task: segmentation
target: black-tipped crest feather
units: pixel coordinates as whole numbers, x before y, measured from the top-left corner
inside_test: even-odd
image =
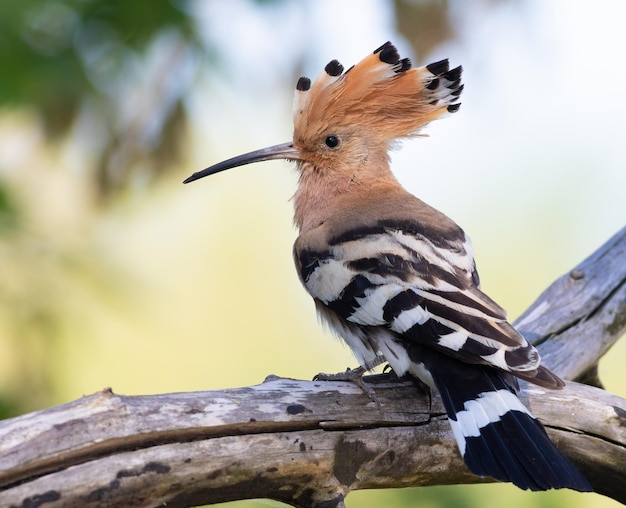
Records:
[[[343,65],[337,60],[332,60],[327,64],[325,68],[325,72],[331,76],[336,77],[341,75],[344,69]]]
[[[433,75],[438,76],[448,71],[449,69],[449,63],[448,59],[444,59],[439,61],[426,65],[427,70],[433,74]]]
[[[308,95],[297,95],[294,110],[294,139],[302,140],[306,139],[315,140],[322,138],[329,127],[340,129],[344,126],[359,126],[364,129],[373,129],[383,141],[390,142],[394,139],[415,135],[422,127],[446,113],[458,110],[458,105],[451,108],[447,107],[457,102],[462,89],[460,82],[461,67],[450,70],[448,60],[442,60],[421,68],[413,68],[409,58],[401,58],[395,46],[390,42],[386,42],[369,55],[346,71],[337,60],[331,60],[326,66],[323,73],[311,84]],[[304,85],[299,83],[298,90],[303,91]]]
[[[296,90],[301,91],[307,91],[310,89],[311,85],[311,81],[309,78],[305,77],[300,77],[297,82],[296,86]]]
[[[385,45],[381,46],[380,51],[374,52],[379,54],[379,59],[383,62],[389,64],[397,64],[400,60],[400,56],[395,46],[388,41]]]

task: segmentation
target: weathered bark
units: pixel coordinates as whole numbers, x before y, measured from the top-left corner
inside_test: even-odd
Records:
[[[71,403],[0,422],[0,506],[43,506],[187,506],[248,498],[269,497],[298,506],[342,506],[345,495],[352,490],[486,481],[472,476],[461,462],[438,395],[429,396],[409,380],[396,381],[392,376],[369,376],[381,404],[380,410],[354,386],[339,382],[317,382],[272,378],[257,386],[219,391],[124,397],[106,390]],[[546,363],[565,378],[591,378],[599,358],[626,330],[626,227],[575,269],[554,283],[517,322],[520,331],[537,343]],[[522,392],[531,410],[540,419],[559,448],[585,474],[596,491],[626,503],[626,401],[601,389],[571,382],[563,391],[546,391],[530,385]]]

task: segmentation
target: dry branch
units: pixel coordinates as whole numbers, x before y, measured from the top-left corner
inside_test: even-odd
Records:
[[[273,377],[261,385],[220,391],[125,397],[106,390],[71,403],[0,422],[0,506],[77,506],[187,506],[266,496],[298,506],[340,506],[350,490],[475,482],[482,481],[469,473],[459,457],[439,397],[426,394],[410,381],[398,381],[391,376],[370,376],[367,381],[372,383],[383,406],[379,409],[351,384],[301,381]],[[575,269],[554,283],[517,322],[519,329],[537,343],[547,364],[571,380],[593,370],[599,358],[626,330],[626,227]],[[596,491],[626,503],[626,401],[601,389],[571,382],[565,390],[555,392],[529,387],[522,393],[534,414],[543,422],[556,445],[581,469]]]

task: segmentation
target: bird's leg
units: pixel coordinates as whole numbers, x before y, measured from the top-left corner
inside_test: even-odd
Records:
[[[312,379],[315,381],[343,381],[353,383],[359,387],[367,397],[375,403],[378,409],[381,409],[381,404],[373,389],[367,386],[363,379],[363,375],[367,372],[382,364],[386,360],[381,356],[377,356],[375,360],[363,366],[360,366],[355,369],[351,369],[349,368],[344,372],[333,374],[319,373]]]
[[[380,410],[381,404],[378,398],[372,389],[366,385],[366,384],[363,380],[363,375],[369,370],[362,366],[360,366],[355,369],[348,368],[345,372],[336,373],[336,374],[319,373],[312,379],[315,381],[344,381],[353,383],[359,387],[367,397],[373,401]]]

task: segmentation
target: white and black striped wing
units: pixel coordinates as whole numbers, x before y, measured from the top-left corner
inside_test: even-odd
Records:
[[[471,243],[459,227],[444,235],[426,237],[417,225],[404,222],[380,221],[373,226],[354,228],[330,239],[324,251],[309,250],[300,242],[296,243],[295,254],[300,276],[308,292],[325,307],[344,321],[349,328],[362,327],[382,333],[384,329],[398,339],[427,345],[465,362],[490,365],[547,386],[558,385],[557,377],[545,373],[536,350],[507,322],[505,311],[479,289],[479,282],[473,258]]]

